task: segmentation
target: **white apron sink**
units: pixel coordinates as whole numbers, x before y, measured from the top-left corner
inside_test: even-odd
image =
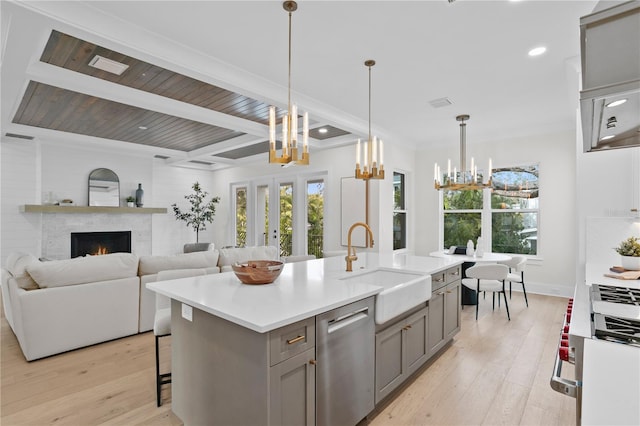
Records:
[[[351,274],[342,280],[356,282],[380,286],[385,289],[376,295],[375,308],[375,323],[382,324],[391,319],[428,300],[431,295],[431,276],[419,273],[392,269],[379,269]]]

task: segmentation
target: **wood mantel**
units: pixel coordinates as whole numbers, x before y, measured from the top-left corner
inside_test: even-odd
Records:
[[[86,214],[97,213],[120,214],[160,214],[167,213],[167,208],[131,207],[115,207],[93,206],[70,206],[48,205],[32,205],[28,204],[20,206],[20,211],[26,213],[82,213]]]

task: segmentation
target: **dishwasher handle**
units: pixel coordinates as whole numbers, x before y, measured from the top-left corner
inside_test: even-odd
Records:
[[[365,307],[360,309],[338,317],[328,321],[328,327],[327,331],[329,334],[351,325],[358,322],[363,319],[367,319],[369,307]]]

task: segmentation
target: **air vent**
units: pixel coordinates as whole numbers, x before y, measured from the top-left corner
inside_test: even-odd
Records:
[[[429,104],[434,108],[440,108],[452,105],[452,100],[451,102],[448,98],[444,97],[445,98],[440,98],[429,101]]]
[[[33,140],[34,138],[33,136],[21,135],[20,134],[6,133],[5,136],[15,138],[29,140]]]
[[[90,66],[118,75],[120,75],[130,66],[113,60],[103,57],[99,55],[95,55],[89,63],[89,67]]]
[[[212,165],[216,163],[207,162],[205,161],[195,160],[190,160],[189,162],[194,164],[207,165]]]
[[[167,156],[159,155],[154,155],[154,158],[156,158],[165,160],[171,157]]]

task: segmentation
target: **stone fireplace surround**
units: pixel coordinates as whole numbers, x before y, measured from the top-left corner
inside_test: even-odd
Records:
[[[139,256],[152,254],[152,227],[151,214],[124,214],[102,213],[75,213],[71,214],[57,213],[42,214],[42,257],[54,260],[69,259],[71,247],[71,232],[78,232],[131,231],[131,252]]]

